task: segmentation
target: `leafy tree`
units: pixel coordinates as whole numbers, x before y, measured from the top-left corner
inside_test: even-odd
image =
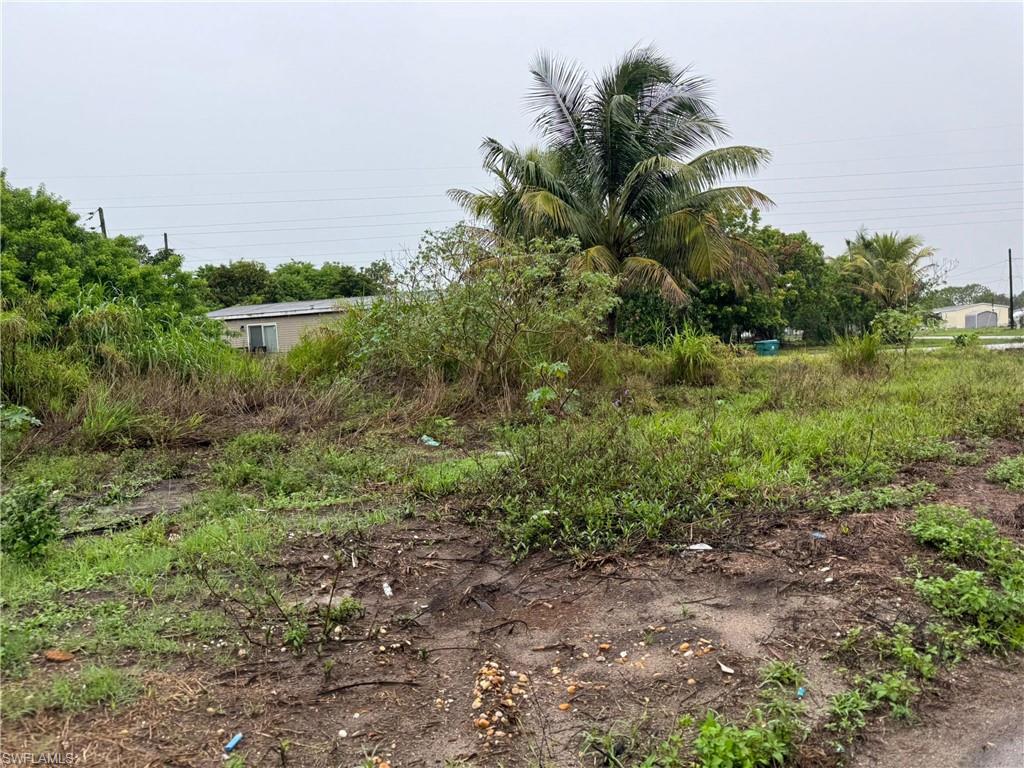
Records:
[[[929,291],[921,303],[925,309],[934,309],[938,307],[974,303],[986,303],[1009,304],[1009,296],[1005,293],[997,292],[986,286],[974,283],[963,286],[946,286]],[[1024,291],[1020,296],[1015,298],[1015,306],[1021,306],[1020,302],[1024,297]]]
[[[308,301],[343,297],[373,295],[379,293],[389,282],[392,268],[385,262],[375,262],[360,270],[348,265],[329,262],[318,268],[309,262],[295,261],[282,264],[272,271],[260,262],[238,261],[225,265],[205,265],[196,272],[206,283],[210,305],[220,307],[244,304],[294,301]]]
[[[841,261],[841,268],[853,278],[855,289],[882,309],[907,309],[924,295],[936,278],[935,268],[930,262],[935,250],[924,245],[918,236],[900,236],[898,232],[868,234],[862,229],[853,240],[847,240],[847,251]]]
[[[673,302],[684,300],[702,279],[726,278],[738,285],[765,277],[772,264],[754,247],[724,230],[715,213],[726,204],[769,205],[768,197],[745,185],[721,185],[725,178],[755,172],[770,156],[766,150],[746,146],[714,147],[728,133],[709,102],[707,81],[680,69],[651,48],[633,48],[602,76],[590,79],[579,65],[541,54],[532,66],[534,85],[527,102],[537,114],[535,125],[546,142],[544,149],[521,150],[488,137],[483,143],[484,167],[497,179],[497,187],[488,193],[451,190],[449,195],[505,239],[528,240],[535,237],[576,237],[583,247],[574,267],[621,275],[624,287],[654,287]]]
[[[265,265],[259,262],[241,260],[224,265],[203,265],[197,271],[197,275],[205,281],[209,295],[209,302],[212,306],[221,307],[242,304],[262,303],[270,300],[271,276]]]
[[[108,239],[99,234],[86,231],[78,222],[78,215],[69,210],[69,203],[50,194],[42,186],[38,190],[10,187],[5,174],[0,174],[0,205],[4,214],[0,231],[0,276],[5,306],[26,308],[31,304],[50,330],[65,324],[81,303],[83,292],[96,300],[131,297],[142,306],[159,306],[172,311],[191,313],[201,307],[201,286],[189,273],[182,271],[181,257],[172,253],[155,263],[149,257],[149,250],[134,238],[119,236]]]

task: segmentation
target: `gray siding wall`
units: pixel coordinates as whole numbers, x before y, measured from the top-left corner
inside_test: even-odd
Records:
[[[247,345],[247,334],[244,327],[250,324],[276,324],[277,328],[279,352],[286,352],[296,345],[305,331],[310,328],[326,324],[336,320],[342,316],[341,311],[331,313],[283,316],[277,317],[271,316],[241,320],[231,320],[223,321],[228,332],[228,341],[233,347],[245,349]]]

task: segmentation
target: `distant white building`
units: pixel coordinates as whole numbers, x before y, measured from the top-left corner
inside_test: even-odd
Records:
[[[944,328],[977,329],[999,327],[1007,327],[1009,323],[1009,309],[1008,305],[988,303],[973,303],[941,307],[931,311],[940,317]]]

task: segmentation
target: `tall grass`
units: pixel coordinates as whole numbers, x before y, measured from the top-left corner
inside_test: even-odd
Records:
[[[719,382],[722,378],[725,367],[724,351],[720,340],[714,336],[702,334],[687,326],[682,332],[674,335],[667,349],[668,363],[668,378],[671,383],[683,383],[695,386],[708,386]]]
[[[858,336],[848,336],[839,338],[834,347],[832,353],[834,359],[844,373],[866,374],[877,370],[881,362],[881,354],[883,346],[881,335],[876,332],[862,334]]]

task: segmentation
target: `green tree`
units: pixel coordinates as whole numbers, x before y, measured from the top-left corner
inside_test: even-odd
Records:
[[[763,194],[745,185],[723,185],[724,179],[757,171],[770,156],[766,150],[748,146],[714,147],[728,134],[709,101],[707,81],[678,68],[651,48],[633,48],[604,74],[591,80],[579,65],[541,54],[532,66],[534,85],[527,102],[537,114],[536,125],[546,143],[544,149],[519,150],[487,137],[483,143],[484,167],[497,179],[497,188],[486,193],[452,189],[449,195],[503,238],[525,240],[535,237],[575,236],[583,246],[575,268],[620,274],[624,287],[654,287],[672,301],[684,300],[699,280],[722,277],[741,285],[769,274],[772,266],[756,248],[725,231],[715,214],[725,205],[762,206],[771,203]]]
[[[930,290],[924,297],[921,302],[922,307],[926,309],[934,309],[938,307],[974,303],[986,303],[1009,304],[1009,296],[1005,293],[997,292],[986,286],[974,283],[963,286],[946,286]],[[1015,298],[1015,306],[1020,306],[1020,298]],[[1024,292],[1020,295],[1024,298]]]
[[[148,249],[133,238],[120,236],[107,239],[80,226],[78,215],[70,211],[68,203],[50,194],[42,186],[38,190],[10,187],[5,174],[0,174],[0,204],[3,214],[0,230],[0,279],[3,285],[3,300],[7,307],[34,306],[38,317],[45,317],[48,325],[54,328],[66,323],[80,305],[85,292],[95,301],[130,296],[142,306],[159,306],[170,311],[189,313],[201,308],[201,284],[183,270],[180,256],[172,253],[156,263],[152,263]]]
[[[223,307],[241,304],[252,304],[270,301],[271,287],[271,275],[264,264],[252,261],[240,260],[224,265],[204,265],[197,270],[197,275],[205,282],[208,292],[210,306]]]
[[[918,236],[901,236],[898,232],[869,234],[861,229],[853,239],[847,241],[847,251],[841,259],[841,268],[853,278],[853,288],[882,309],[907,309],[922,297],[936,279],[936,271],[930,260],[935,253],[934,249],[924,245]]]

